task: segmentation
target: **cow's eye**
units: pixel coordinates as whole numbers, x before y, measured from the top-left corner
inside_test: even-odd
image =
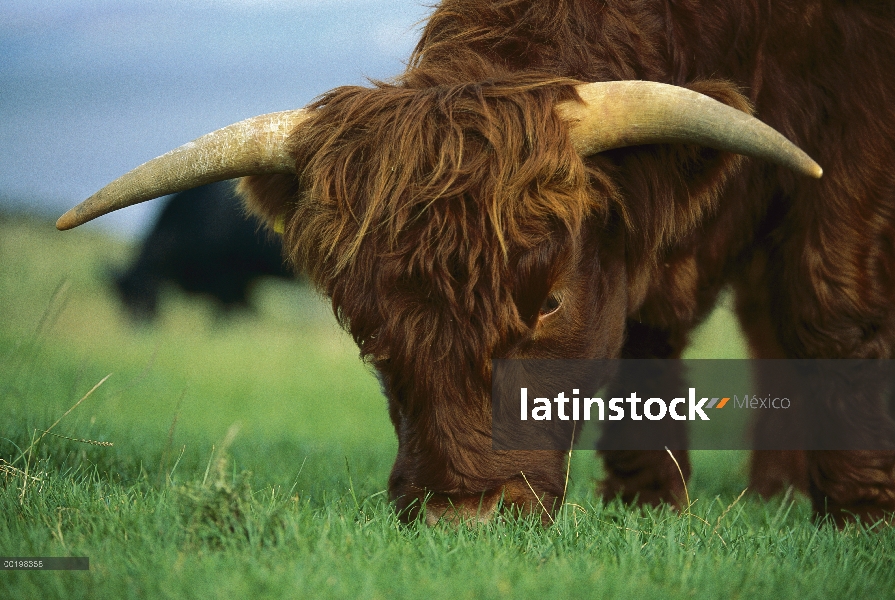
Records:
[[[562,304],[563,299],[561,294],[557,292],[551,292],[544,301],[539,312],[539,317],[544,317],[557,311]]]

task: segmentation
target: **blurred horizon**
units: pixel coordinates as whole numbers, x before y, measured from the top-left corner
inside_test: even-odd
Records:
[[[415,43],[429,8],[421,3],[390,0],[151,0],[66,0],[48,1],[5,0],[0,7],[0,208],[55,217],[117,177],[145,161],[219,127],[258,114],[301,107],[320,94],[339,85],[364,85],[368,79],[388,79],[400,73]],[[93,225],[127,239],[139,236],[152,222],[161,202],[149,202],[103,217]]]

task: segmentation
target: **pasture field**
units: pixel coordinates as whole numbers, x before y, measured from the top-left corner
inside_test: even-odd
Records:
[[[377,383],[357,357],[354,345],[337,327],[327,306],[312,292],[298,285],[266,284],[257,289],[257,310],[223,321],[204,303],[171,292],[157,327],[133,328],[123,317],[103,278],[108,269],[126,262],[134,248],[87,228],[62,235],[48,222],[6,216],[0,225],[0,556],[88,556],[90,571],[0,571],[0,598],[446,598],[596,597],[601,598],[895,598],[895,528],[872,532],[854,526],[842,531],[814,522],[806,500],[788,495],[764,502],[745,494],[746,455],[739,452],[695,452],[690,511],[639,510],[595,499],[594,481],[601,473],[592,452],[573,452],[567,502],[550,528],[532,519],[503,518],[486,525],[463,527],[400,525],[384,492],[396,444]],[[699,334],[693,355],[742,356],[743,348],[723,307]]]

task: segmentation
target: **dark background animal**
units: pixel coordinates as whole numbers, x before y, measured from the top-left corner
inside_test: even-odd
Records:
[[[406,519],[428,498],[427,520],[447,514],[488,517],[500,501],[527,510],[554,509],[564,496],[562,452],[496,452],[490,447],[490,358],[679,358],[691,330],[707,315],[722,288],[734,286],[740,318],[755,357],[890,358],[895,354],[895,174],[895,78],[895,7],[888,2],[831,0],[607,0],[445,0],[434,10],[405,72],[391,82],[331,90],[293,122],[285,153],[261,175],[256,163],[242,171],[248,206],[268,223],[284,223],[284,244],[291,261],[331,298],[336,315],[380,375],[400,446],[388,490]],[[747,159],[692,143],[582,144],[566,114],[580,93],[577,83],[644,79],[690,89],[757,116],[792,140],[825,167],[825,176],[817,182],[765,160]],[[895,511],[895,450],[760,453],[754,455],[751,476],[753,488],[770,495],[791,481],[808,491],[818,514],[875,521]],[[680,502],[684,490],[677,467],[665,452],[610,450],[612,439],[629,435],[632,422],[617,422],[604,433],[605,496],[647,503]],[[854,397],[845,386],[818,400],[833,415],[848,403],[866,408],[847,422],[876,448],[895,439],[895,426],[869,398]],[[97,198],[120,193],[112,184],[59,221],[61,229],[151,195],[141,192],[108,202]],[[686,447],[683,425],[672,421],[660,432],[674,449]],[[591,109],[607,117],[627,104],[624,98]],[[690,463],[681,451],[680,470],[688,477]],[[623,140],[640,125],[630,125],[618,137]]]
[[[283,257],[280,239],[264,231],[259,221],[246,215],[232,182],[224,181],[201,186],[174,195],[168,199],[157,220],[143,241],[136,258],[128,268],[114,275],[114,283],[123,304],[131,317],[138,321],[150,321],[157,316],[160,291],[166,285],[174,285],[186,292],[206,296],[225,311],[248,306],[252,283],[263,277],[294,278]]]

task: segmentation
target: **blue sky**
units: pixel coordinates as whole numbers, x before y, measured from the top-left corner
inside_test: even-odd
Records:
[[[400,72],[419,34],[420,22],[431,10],[420,1],[372,0],[175,0],[59,1],[1,0],[0,15],[0,200],[52,213],[61,212],[136,165],[211,130],[256,114],[301,107],[321,92],[341,84],[363,84],[366,78],[387,78]],[[141,231],[152,218],[158,203],[151,203],[102,218],[99,225],[128,236]]]

